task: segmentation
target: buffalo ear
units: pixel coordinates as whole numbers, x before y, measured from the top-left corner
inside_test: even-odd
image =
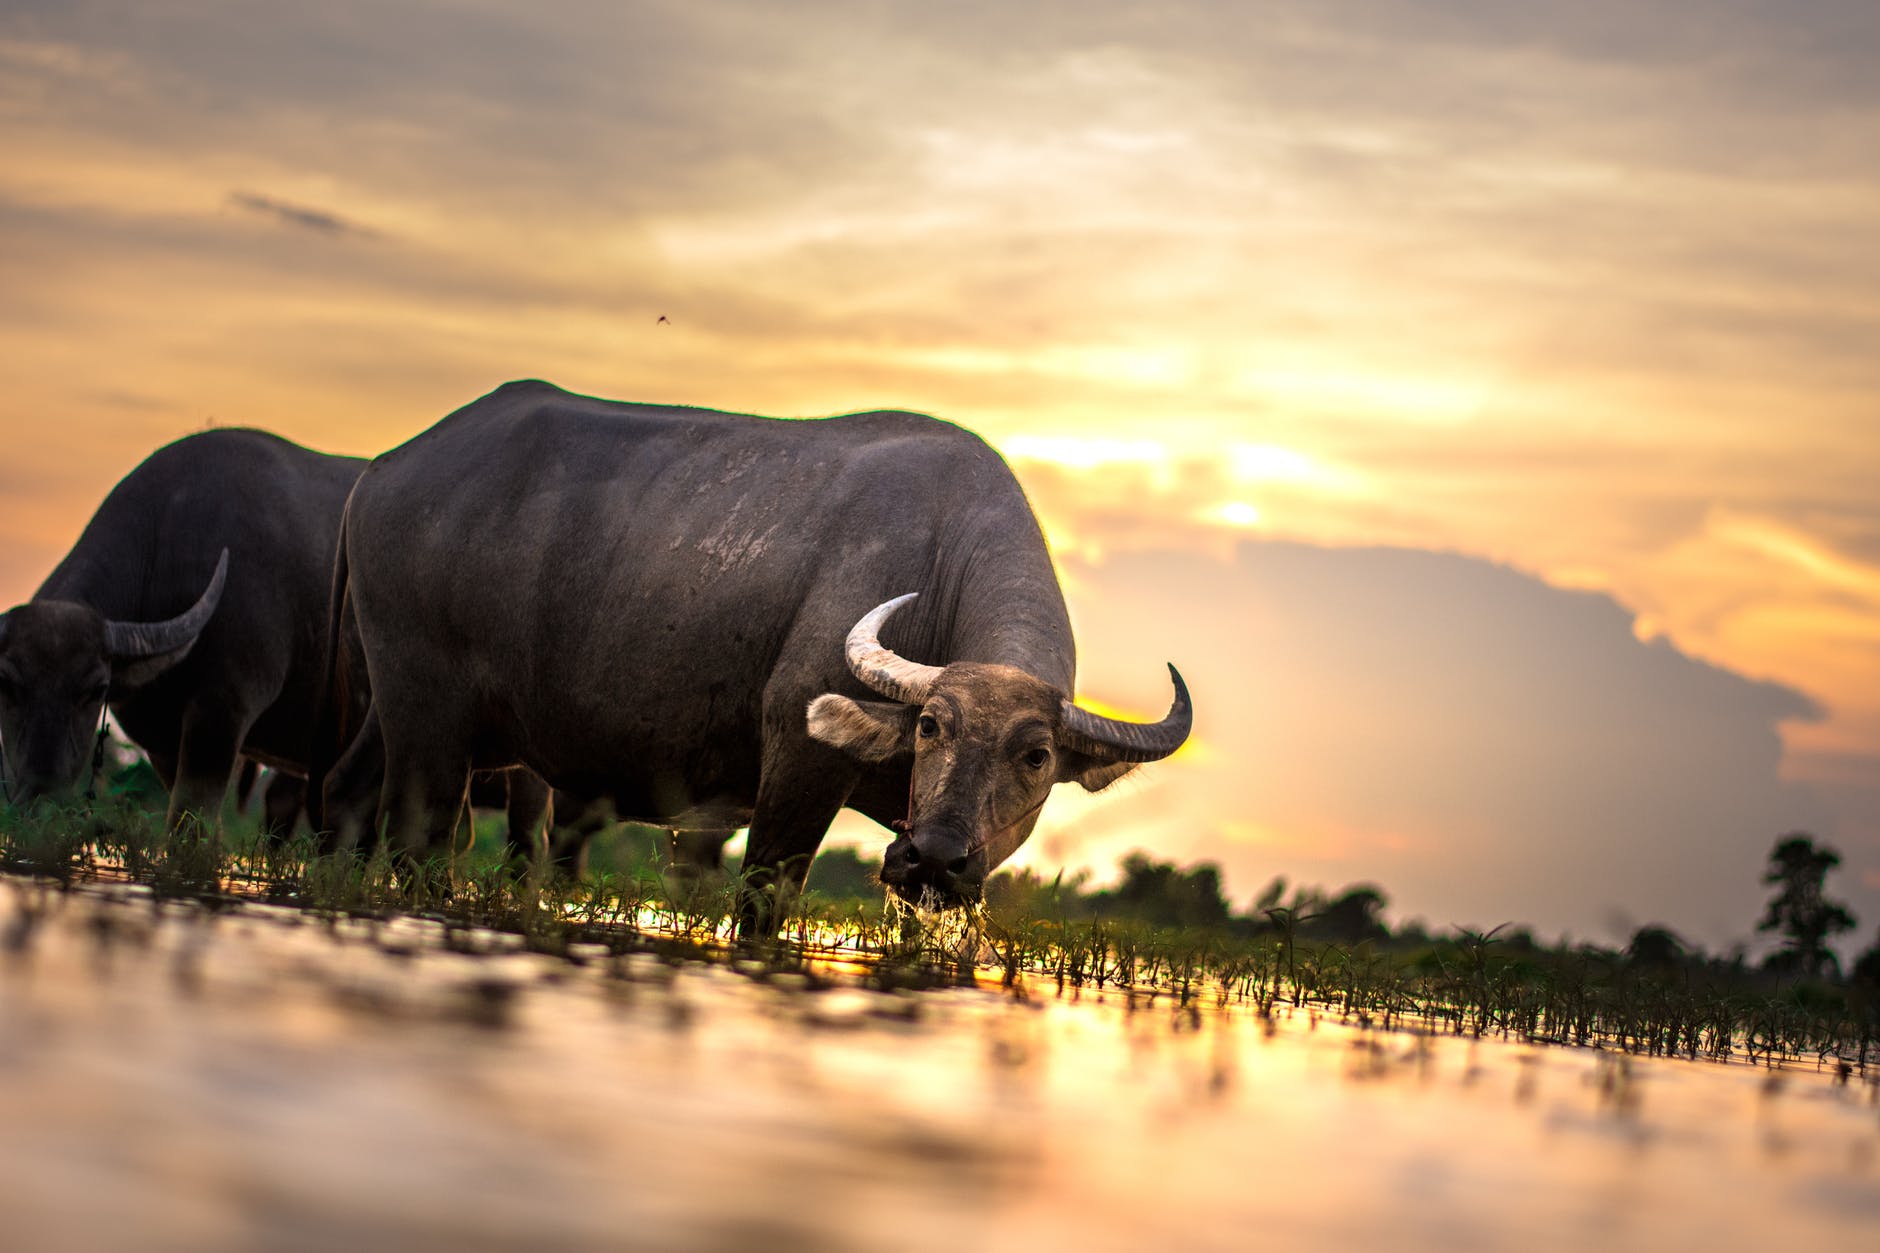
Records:
[[[1059,782],[1074,781],[1090,792],[1101,791],[1134,769],[1137,763],[1112,761],[1077,752],[1065,751],[1060,754]]]
[[[828,693],[818,697],[808,705],[807,726],[811,738],[830,745],[861,761],[877,763],[910,749],[917,707],[893,702],[859,702],[838,694]]]

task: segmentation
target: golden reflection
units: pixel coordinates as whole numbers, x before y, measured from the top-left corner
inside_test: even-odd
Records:
[[[50,896],[30,935],[0,966],[0,1170],[10,1182],[6,1230],[19,1247],[496,1247],[811,1248],[941,1250],[1244,1248],[1248,1239],[1453,1252],[1462,1229],[1470,1246],[1579,1251],[1590,1244],[1735,1250],[1799,1240],[1811,1247],[1859,1247],[1870,1232],[1874,1157],[1870,1086],[1803,1063],[1780,1070],[1437,1034],[1427,1022],[1222,998],[1217,989],[1057,987],[1050,978],[922,992],[864,990],[840,958],[816,976],[680,962],[581,944],[564,959],[527,951],[517,938],[394,917],[306,925],[291,912],[253,906],[213,914],[130,891]]]

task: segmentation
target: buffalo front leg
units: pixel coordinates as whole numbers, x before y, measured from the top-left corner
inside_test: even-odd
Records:
[[[749,832],[738,898],[738,936],[746,943],[773,938],[802,889],[811,862],[829,826],[845,802],[854,781],[853,774],[823,769],[775,769],[766,763]]]
[[[724,871],[724,847],[737,833],[732,829],[673,829],[668,832],[670,860],[676,875],[696,881],[713,880],[722,876]]]
[[[258,780],[260,767],[258,763],[252,759],[243,758],[235,786],[236,792],[236,804],[238,811],[245,811]]]
[[[166,819],[167,829],[174,833],[189,825],[212,831],[217,825],[234,771],[245,728],[225,715],[196,707],[185,714]]]
[[[614,798],[580,796],[561,789],[553,789],[552,820],[548,836],[551,861],[558,871],[573,878],[585,872],[592,840],[617,815]]]
[[[262,833],[270,840],[279,840],[291,835],[295,824],[304,805],[308,786],[305,779],[292,775],[277,773],[271,777],[263,793],[262,808]]]
[[[508,856],[521,870],[531,867],[548,849],[553,811],[552,790],[544,779],[525,767],[514,767],[505,772],[507,829],[506,836]]]

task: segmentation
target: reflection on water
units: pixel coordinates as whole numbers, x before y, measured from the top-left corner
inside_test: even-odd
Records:
[[[1265,1022],[1246,1010],[1183,1009],[1164,999],[965,989],[893,994],[749,978],[728,969],[577,950],[575,962],[518,952],[512,937],[456,934],[421,921],[329,923],[258,905],[216,915],[121,888],[54,895],[5,879],[0,903],[0,1247],[28,1249],[427,1248],[868,1249],[1243,1249],[1271,1239],[1309,1239],[1326,1248],[1734,1248],[1873,1240],[1880,1231],[1880,1088],[1805,1068],[1781,1071],[1363,1031],[1303,1012]]]

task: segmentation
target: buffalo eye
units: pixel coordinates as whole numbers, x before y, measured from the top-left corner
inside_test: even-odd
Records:
[[[923,738],[930,738],[938,734],[939,728],[938,722],[932,715],[923,713],[918,720],[917,727],[919,736]]]
[[[1024,760],[1027,766],[1035,770],[1041,769],[1048,763],[1050,756],[1049,750],[1043,747],[1035,747],[1024,754]]]

